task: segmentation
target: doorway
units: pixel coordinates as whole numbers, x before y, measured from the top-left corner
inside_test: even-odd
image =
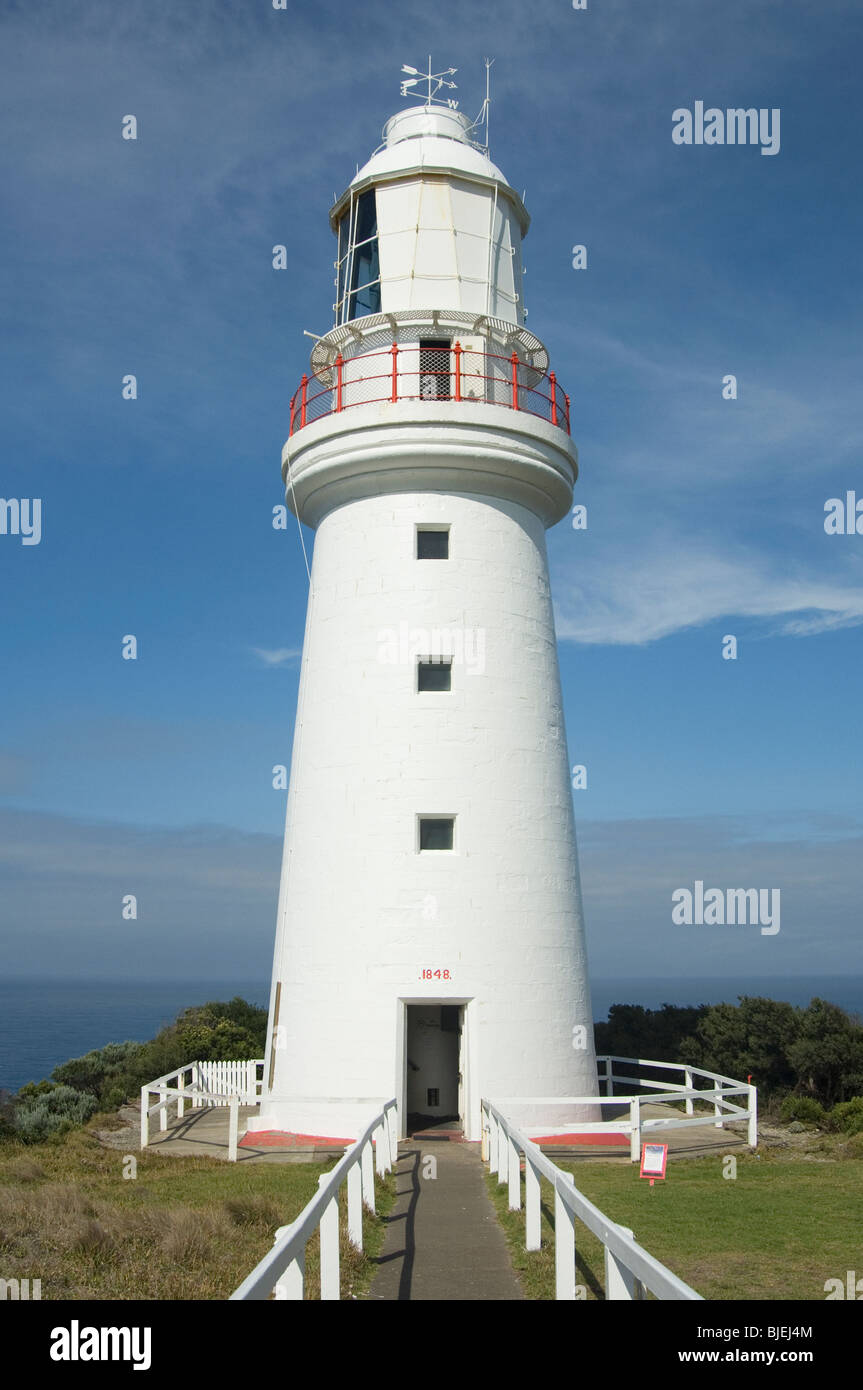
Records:
[[[450,339],[421,339],[419,344],[420,372],[420,398],[426,400],[432,399],[445,400],[451,399]]]
[[[405,1091],[407,1134],[430,1129],[450,1130],[463,1128],[464,1109],[463,1062],[463,1036],[464,1004],[424,1002],[406,1005]]]

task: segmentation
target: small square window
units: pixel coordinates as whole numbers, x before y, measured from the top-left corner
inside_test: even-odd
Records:
[[[419,824],[419,847],[421,851],[452,851],[454,846],[454,817],[421,817]]]
[[[439,1088],[427,1088],[427,1105],[430,1107],[439,1107],[440,1103],[439,1098]]]
[[[420,658],[417,667],[417,692],[430,691],[451,691],[452,658],[445,658],[441,660],[426,659]]]
[[[417,528],[417,559],[449,559],[449,528]]]

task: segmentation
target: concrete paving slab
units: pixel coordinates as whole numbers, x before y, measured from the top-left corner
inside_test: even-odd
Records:
[[[484,1170],[477,1144],[437,1142],[424,1145],[409,1141],[400,1145],[396,1167],[397,1199],[387,1219],[385,1242],[368,1297],[375,1301],[516,1301],[525,1297],[511,1263],[506,1241],[485,1187]]]

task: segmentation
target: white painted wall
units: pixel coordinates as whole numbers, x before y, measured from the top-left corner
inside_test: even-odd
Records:
[[[528,509],[489,497],[424,492],[365,498],[330,511],[318,527],[291,776],[274,977],[281,981],[282,1047],[276,1050],[272,1092],[254,1126],[350,1137],[368,1107],[364,1102],[315,1106],[279,1097],[382,1098],[398,1092],[395,1062],[400,998],[472,998],[478,1092],[492,1097],[594,1094],[594,1054],[572,1049],[573,1025],[591,1023],[570,784],[543,523]],[[416,694],[415,665],[419,629],[461,631],[471,658],[453,666],[453,692]],[[455,853],[416,852],[416,817],[420,812],[457,815]],[[422,522],[451,525],[449,561],[415,559],[415,527]],[[423,968],[450,970],[450,982],[421,980]],[[396,662],[387,661],[386,632],[396,636]]]
[[[429,306],[468,310],[517,323],[523,322],[522,293],[521,238],[514,209],[506,200],[495,196],[493,183],[472,183],[463,179],[423,174],[378,187],[377,208],[383,312]]]

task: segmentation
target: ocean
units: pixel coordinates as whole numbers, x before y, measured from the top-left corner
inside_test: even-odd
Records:
[[[185,1007],[215,999],[226,1000],[237,995],[265,1007],[269,998],[268,981],[211,981],[133,982],[38,980],[0,981],[0,1087],[15,1091],[27,1081],[44,1079],[60,1063],[111,1042],[150,1039]],[[591,981],[594,1020],[604,1020],[612,1003],[632,1003],[655,1009],[666,1003],[681,1005],[737,1001],[738,994],[758,995],[805,1005],[816,994],[855,1014],[863,1014],[863,976],[827,976],[747,979],[703,979],[596,978]]]
[[[240,996],[255,1004],[269,1005],[269,981],[134,981],[22,980],[0,981],[0,1087],[15,1091],[26,1082],[46,1078],[58,1064],[110,1042],[147,1041],[188,1006]]]

